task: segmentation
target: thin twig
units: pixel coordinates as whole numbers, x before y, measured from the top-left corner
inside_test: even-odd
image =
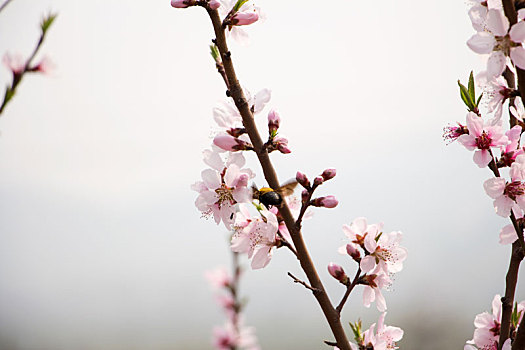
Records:
[[[320,290],[312,287],[304,281],[299,279],[292,274],[293,273],[288,272],[287,274],[293,279],[294,283],[298,283],[302,285],[306,288],[315,293],[313,294],[320,292]]]
[[[230,52],[227,45],[224,29],[217,10],[206,7],[214,28],[216,44],[219,50],[229,84],[229,94],[233,99],[235,104],[241,115],[243,122],[262,168],[266,180],[270,188],[278,188],[280,187],[277,175],[268,155],[267,150],[264,149],[262,140],[255,124],[254,118],[237,77],[232,61]],[[300,230],[296,227],[294,218],[287,204],[284,201],[279,210],[290,233],[293,242],[297,252],[297,256],[302,268],[310,283],[310,285],[318,291],[314,294],[337,341],[339,349],[344,350],[351,350],[349,343],[340,320],[339,315],[333,306],[327,294],[315,268],[308,251]]]
[[[0,12],[9,4],[12,0],[6,0],[0,7]]]
[[[6,106],[15,94],[17,86],[20,84],[24,75],[32,70],[33,67],[31,65],[34,58],[38,52],[44,40],[46,34],[43,30],[37,44],[32,53],[27,60],[22,71],[17,73],[13,73],[13,80],[10,86],[6,87],[6,92],[5,90],[4,98],[0,107],[0,115],[1,115]],[[6,4],[2,5],[5,6]]]
[[[358,269],[350,285],[347,286],[347,289],[343,297],[340,302],[336,308],[336,311],[340,314],[350,294],[359,281],[361,272],[361,268],[358,268]]]

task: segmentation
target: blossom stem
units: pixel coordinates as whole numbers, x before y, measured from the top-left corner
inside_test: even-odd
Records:
[[[266,180],[271,188],[280,188],[277,175],[267,152],[263,146],[263,142],[256,127],[253,115],[248,104],[236,75],[233,65],[230,52],[227,45],[224,29],[217,10],[213,10],[207,6],[206,9],[212,22],[215,34],[215,40],[221,56],[229,85],[229,94],[233,99],[242,117],[243,122],[260,163]],[[341,323],[339,315],[333,306],[328,296],[320,279],[307,249],[300,230],[296,227],[294,218],[287,204],[284,201],[279,210],[289,231],[297,251],[297,258],[312,287],[319,291],[314,294],[321,308],[337,342],[339,349],[344,350],[351,350],[349,343]]]
[[[502,304],[502,310],[500,334],[498,345],[498,349],[501,349],[506,339],[508,339],[510,335],[511,316],[514,300],[516,286],[517,284],[519,267],[524,256],[518,241],[515,241],[512,245],[511,259],[506,277],[506,285],[505,296],[501,298]]]
[[[358,268],[353,280],[350,285],[347,286],[347,289],[342,299],[336,308],[336,311],[340,314],[349,296],[353,289],[358,283],[360,279],[361,269],[362,268]]]

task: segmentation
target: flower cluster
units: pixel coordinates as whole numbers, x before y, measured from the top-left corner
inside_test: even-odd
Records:
[[[341,267],[337,266],[341,271],[339,276],[333,273],[335,264],[329,265],[329,271],[333,277],[337,279],[344,284],[359,284],[364,285],[363,298],[363,303],[366,307],[370,307],[371,303],[375,301],[378,311],[383,312],[387,309],[386,302],[381,290],[392,283],[390,276],[393,274],[401,271],[403,267],[403,262],[407,257],[407,249],[399,245],[402,238],[402,232],[383,233],[383,224],[368,224],[366,218],[361,217],[356,219],[349,225],[343,225],[343,231],[350,242],[344,245],[339,248],[339,253],[350,256],[353,260],[359,264],[359,270],[355,281],[350,281]],[[340,277],[341,273],[344,277]]]
[[[238,266],[234,266],[234,276],[229,275],[225,268],[217,268],[211,271],[206,272],[205,276],[208,280],[214,290],[223,292],[217,296],[218,302],[228,317],[223,327],[216,326],[213,330],[213,345],[215,349],[220,350],[242,349],[245,350],[258,350],[259,349],[254,327],[245,327],[241,316],[242,306],[238,299],[238,282],[241,276],[241,271]]]
[[[248,34],[240,27],[252,24],[258,21],[261,17],[260,9],[248,0],[171,0],[171,6],[175,8],[185,8],[193,6],[202,6],[214,10],[218,10],[222,21],[223,27],[227,28],[226,33],[231,34],[232,38],[241,44],[249,44],[249,39]]]
[[[474,322],[475,328],[473,339],[468,341],[463,350],[497,350],[500,334],[502,304],[500,295],[496,295],[493,299],[492,304],[492,313],[484,312],[476,316]],[[525,309],[525,300],[520,303],[515,305],[511,319],[511,328],[510,337],[503,345],[503,350],[510,350],[512,340],[514,339],[515,333],[523,317],[523,312]]]
[[[398,327],[388,326],[384,325],[384,319],[387,313],[382,313],[377,323],[377,330],[375,330],[376,324],[372,324],[366,331],[362,332],[361,329],[361,321],[357,322],[354,324],[350,324],[354,335],[354,338],[357,343],[349,343],[352,350],[370,349],[377,350],[389,350],[398,349],[396,342],[401,340],[404,333],[402,329]],[[340,350],[336,346],[333,350]]]
[[[467,45],[475,52],[481,54],[489,54],[486,71],[479,73],[476,79],[477,84],[485,89],[483,94],[476,96],[474,78],[472,72],[467,87],[458,82],[462,99],[469,111],[466,118],[466,122],[445,128],[445,139],[451,142],[456,140],[469,150],[474,151],[473,160],[481,168],[489,167],[494,176],[483,183],[486,194],[493,199],[493,205],[497,214],[503,217],[521,218],[525,209],[525,148],[521,146],[521,136],[525,127],[524,119],[525,109],[519,91],[512,88],[515,84],[515,69],[525,69],[525,20],[525,11],[519,9],[515,24],[511,26],[504,13],[501,0],[477,1],[469,12],[472,25],[477,33],[468,40]],[[507,225],[500,231],[500,243],[505,244],[513,243],[519,237],[515,231],[517,226],[515,221],[512,225]],[[504,128],[502,114],[507,109],[510,125],[508,129]],[[481,111],[479,107],[482,98],[487,111]],[[508,108],[504,107],[508,101]]]

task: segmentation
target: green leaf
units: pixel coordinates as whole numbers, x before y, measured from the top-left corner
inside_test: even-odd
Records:
[[[215,44],[211,44],[213,45],[210,45],[210,51],[211,55],[213,58],[215,62],[220,62],[220,53],[217,46]]]
[[[250,0],[238,0],[234,7],[233,6],[233,11],[237,12],[242,6],[243,5]]]
[[[473,102],[471,101],[469,93],[466,87],[460,83],[459,79],[458,81],[458,84],[460,88],[460,94],[461,98],[465,104],[469,109],[469,111],[473,110],[474,108]]]
[[[468,91],[471,98],[471,101],[475,101],[476,100],[475,93],[475,86],[473,74],[473,71],[470,72],[470,73],[468,85]]]
[[[478,107],[481,99],[482,99],[483,93],[478,97],[476,104],[476,107]]]
[[[57,16],[57,14],[52,14],[50,13],[46,18],[45,16],[41,23],[41,28],[43,33],[47,33],[46,32],[52,24]]]

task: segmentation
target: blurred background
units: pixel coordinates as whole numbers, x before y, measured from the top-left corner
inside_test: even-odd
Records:
[[[59,14],[38,57],[47,54],[57,67],[49,76],[27,75],[0,121],[0,349],[211,349],[211,329],[225,320],[203,275],[205,271],[220,265],[229,266],[230,260],[224,228],[202,218],[193,204],[197,194],[189,189],[205,167],[200,153],[211,144],[213,106],[225,98],[225,89],[208,52],[213,33],[208,16],[202,8],[172,9],[168,1],[64,0],[13,0],[0,15],[0,54],[18,52],[27,57],[38,39],[40,19],[51,10]],[[253,92],[266,87],[274,91],[269,107],[276,108],[282,116],[281,132],[289,138],[292,155],[271,154],[282,181],[293,177],[298,169],[313,177],[330,166],[339,172],[319,193],[335,194],[341,203],[334,209],[318,209],[304,227],[305,238],[332,299],[338,301],[344,291],[326,272],[328,262],[337,262],[353,275],[354,263],[336,252],[344,237],[341,226],[359,216],[385,223],[385,231],[402,230],[409,257],[386,296],[388,308],[387,324],[404,328],[406,337],[398,344],[402,349],[462,349],[465,341],[472,338],[474,315],[489,310],[494,294],[502,294],[511,247],[498,245],[498,232],[508,221],[495,215],[492,202],[481,186],[491,173],[474,165],[471,153],[458,144],[444,145],[441,131],[446,124],[465,120],[466,111],[458,96],[457,78],[465,82],[471,69],[480,71],[485,64],[464,43],[473,33],[467,13],[469,6],[461,1],[416,3],[408,0],[297,2],[259,0],[267,21],[247,27],[252,43],[247,48],[231,43],[232,55],[241,83]],[[332,336],[312,295],[285,275],[289,271],[303,278],[300,268],[288,251],[278,250],[267,269],[246,272],[240,294],[249,297],[245,323],[255,326],[263,349],[327,349],[321,341]],[[361,317],[365,327],[378,320],[379,311],[362,307],[362,288],[357,288],[342,315],[345,326]],[[265,184],[259,167],[252,155],[248,164],[257,171],[256,184]],[[0,86],[12,79],[6,67],[0,67]],[[522,280],[517,289],[518,302],[525,298]],[[265,114],[258,120],[264,128]]]

